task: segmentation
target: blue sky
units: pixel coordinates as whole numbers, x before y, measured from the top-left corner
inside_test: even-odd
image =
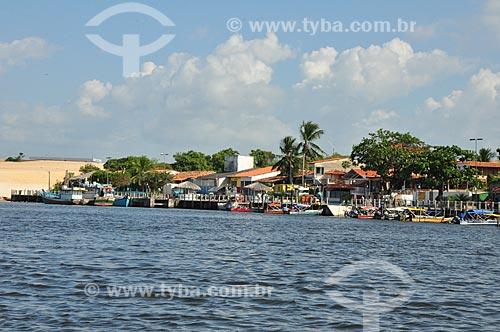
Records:
[[[29,156],[42,155],[103,158],[107,156],[146,155],[159,159],[159,152],[173,153],[193,149],[209,154],[231,146],[244,154],[255,148],[278,151],[279,141],[284,135],[296,135],[302,119],[318,122],[326,132],[321,144],[325,151],[346,153],[365,136],[379,128],[409,132],[431,144],[453,144],[472,149],[471,137],[484,137],[483,146],[495,149],[500,146],[497,124],[500,119],[500,67],[498,61],[500,50],[500,2],[496,1],[273,1],[236,2],[232,1],[141,1],[166,15],[175,23],[175,27],[163,27],[150,17],[135,13],[120,14],[107,20],[100,27],[85,27],[86,22],[104,9],[125,2],[119,1],[3,1],[0,5],[0,156],[5,157],[22,152]],[[354,21],[416,21],[415,31],[402,33],[362,32],[317,32],[314,36],[306,33],[277,31],[273,33],[250,31],[249,21],[295,21],[299,24],[305,18],[311,21],[340,21],[347,25]],[[119,44],[123,34],[140,34],[142,43],[150,43],[164,33],[175,34],[175,38],[161,50],[140,58],[145,69],[132,78],[122,77],[122,59],[98,48],[84,36],[94,32],[113,43]],[[228,30],[225,24],[229,18],[239,18],[243,25],[238,35]]]

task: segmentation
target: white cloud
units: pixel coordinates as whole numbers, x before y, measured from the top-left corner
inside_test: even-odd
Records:
[[[329,90],[334,94],[364,99],[370,101],[380,101],[395,97],[406,95],[415,89],[452,74],[462,73],[464,69],[459,58],[450,56],[441,50],[434,50],[430,52],[415,52],[409,43],[396,38],[382,45],[373,45],[367,48],[357,47],[345,50],[339,53],[334,49],[322,49],[307,54],[303,57],[302,65],[304,80],[296,86],[301,89],[322,87]]]
[[[491,29],[493,33],[497,36],[500,31],[500,2],[497,0],[489,0],[484,3],[482,10],[482,21],[487,28]]]
[[[356,127],[371,130],[375,130],[379,128],[383,127],[393,120],[397,120],[400,116],[394,111],[382,109],[376,109],[371,112],[366,116],[361,117],[359,121],[354,124]]]
[[[273,73],[271,65],[292,56],[289,46],[280,44],[276,36],[270,33],[266,38],[247,41],[238,35],[231,36],[225,43],[218,46],[213,53],[203,58],[184,53],[175,53],[170,56],[166,65],[158,66],[153,63],[146,63],[141,72],[126,80],[123,84],[114,86],[97,80],[89,81],[83,84],[76,104],[83,114],[93,115],[108,114],[122,127],[122,131],[140,133],[143,137],[156,143],[167,140],[169,144],[180,150],[193,148],[205,151],[218,147],[230,146],[242,149],[258,146],[274,149],[279,138],[291,132],[288,128],[276,115],[276,109],[284,98],[284,91],[271,84]]]
[[[496,148],[500,146],[500,130],[498,126],[500,122],[500,80],[500,72],[495,73],[488,69],[481,69],[470,78],[466,86],[460,90],[455,90],[438,100],[431,97],[424,102],[425,107],[417,111],[414,118],[409,119],[420,132],[433,139],[434,144],[451,144],[466,145],[469,137],[484,137],[486,146]]]
[[[100,81],[96,80],[91,80],[86,82],[81,86],[80,91],[80,96],[76,102],[76,104],[79,109],[83,114],[91,116],[103,116],[106,114],[104,108],[95,104],[107,97],[112,89],[111,83],[104,83]]]
[[[50,54],[53,48],[46,40],[38,37],[29,37],[21,40],[15,40],[9,43],[0,43],[0,72],[1,72],[10,66],[17,66],[24,65],[32,59],[46,58]]]

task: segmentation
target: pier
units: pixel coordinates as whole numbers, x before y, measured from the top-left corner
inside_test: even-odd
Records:
[[[385,202],[381,200],[357,200],[343,204],[329,204],[325,201],[321,203],[323,210],[323,215],[340,217],[344,216],[344,212],[352,206],[361,207],[389,208],[400,207],[417,207],[429,209],[438,209],[444,211],[445,217],[453,217],[458,215],[464,211],[475,209],[491,210],[496,214],[500,214],[500,202],[464,201],[425,201],[403,202]],[[217,210],[229,201],[230,197],[226,195],[200,194],[181,194],[177,197],[167,197],[163,195],[146,195],[146,193],[131,193],[131,198],[130,207],[151,208],[173,208],[188,209]],[[11,190],[11,202],[43,203],[40,191],[34,190]],[[290,200],[290,197],[275,197],[271,196],[264,203],[255,196],[245,196],[241,201],[246,202],[265,207],[269,203],[289,203],[298,202],[295,200]],[[129,193],[118,193],[117,197],[123,196]]]

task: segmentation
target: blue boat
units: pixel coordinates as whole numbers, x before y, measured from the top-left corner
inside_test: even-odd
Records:
[[[130,203],[131,200],[129,196],[125,196],[121,198],[115,198],[114,203],[113,201],[113,206],[126,207],[127,207],[131,204]]]

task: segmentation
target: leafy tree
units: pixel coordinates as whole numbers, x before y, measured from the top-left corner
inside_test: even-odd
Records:
[[[212,168],[215,172],[224,172],[224,166],[225,158],[226,156],[230,156],[239,155],[239,152],[230,148],[228,148],[213,154],[210,159]]]
[[[500,160],[500,148],[497,148],[496,151],[498,154],[497,158]]]
[[[343,161],[341,164],[341,166],[345,171],[348,167],[349,169],[352,165],[352,162],[347,160]]]
[[[481,162],[489,162],[495,157],[495,153],[489,148],[481,148],[478,152],[477,160]]]
[[[273,165],[274,159],[275,161],[276,156],[273,152],[269,151],[265,151],[260,149],[254,149],[256,150],[251,150],[250,155],[254,157],[255,168],[256,167],[264,167]]]
[[[175,169],[178,171],[195,171],[212,170],[212,166],[210,160],[210,156],[204,154],[204,153],[191,150],[183,153],[177,153],[173,156],[176,162],[175,165]]]
[[[136,157],[133,161],[131,168],[131,182],[137,184],[144,192],[145,188],[145,181],[147,178],[147,173],[154,168],[154,162],[148,158],[144,156],[140,157]]]
[[[314,141],[318,140],[322,136],[324,132],[323,130],[319,128],[319,125],[311,121],[305,122],[303,121],[300,127],[300,137],[301,141],[298,146],[298,147],[302,154],[302,184],[304,185],[305,181],[304,176],[306,160],[306,157],[308,160],[318,158],[325,154],[325,153]]]
[[[351,154],[351,158],[355,164],[360,165],[363,170],[375,170],[381,178],[383,187],[390,181],[390,187],[384,189],[390,189],[398,185],[402,185],[404,181],[411,180],[411,175],[414,170],[412,166],[417,163],[419,154],[427,149],[426,144],[418,138],[414,137],[408,133],[403,134],[398,132],[393,132],[381,129],[374,133],[370,133],[368,138],[363,138],[359,145],[354,145]]]
[[[279,170],[281,174],[287,177],[291,185],[293,182],[293,175],[296,174],[299,168],[300,159],[299,154],[299,147],[297,143],[296,144],[296,139],[290,136],[285,136],[282,140],[280,144],[280,150],[282,154],[281,159],[277,161],[273,168]]]
[[[441,200],[445,187],[449,185],[454,186],[458,186],[466,182],[470,183],[477,186],[477,172],[475,168],[467,167],[460,169],[457,166],[457,160],[463,161],[470,160],[473,155],[471,152],[462,149],[457,146],[437,146],[430,148],[419,154],[419,159],[414,168],[415,172],[421,176],[423,185],[432,189],[438,189],[438,193],[437,200]]]
[[[92,164],[88,163],[87,165],[81,166],[79,170],[81,174],[89,173],[90,172],[95,171],[99,171],[100,169],[100,168]]]
[[[172,181],[172,177],[170,174],[163,172],[150,172],[146,173],[143,179],[146,187],[150,189],[152,192],[156,192],[166,184]]]

